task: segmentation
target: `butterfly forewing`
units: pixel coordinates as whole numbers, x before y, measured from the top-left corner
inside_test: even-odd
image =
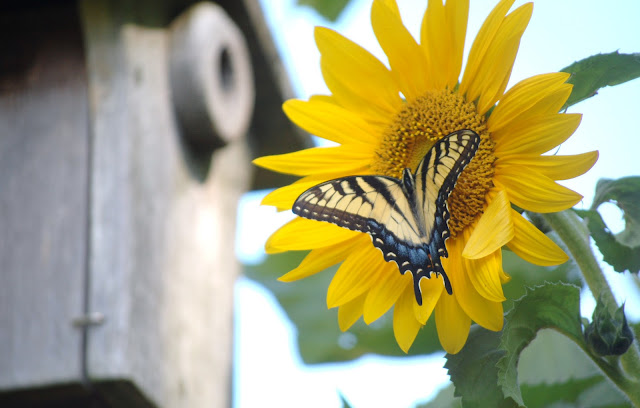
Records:
[[[431,271],[423,272],[417,276],[418,280],[423,276],[429,277],[426,273],[435,272],[442,274],[447,292],[451,295],[452,289],[448,278],[442,267],[440,258],[448,256],[445,243],[450,234],[448,224],[450,216],[447,201],[456,184],[458,177],[474,156],[481,138],[474,132],[469,130],[461,130],[451,134],[437,142],[429,151],[418,166],[415,176],[416,182],[416,200],[417,212],[422,215],[426,228],[425,232],[427,236],[429,258],[431,262]]]
[[[409,199],[400,181],[391,177],[366,175],[342,178],[325,182],[306,191],[294,202],[293,213],[307,218],[329,222],[348,229],[366,232],[371,236],[374,246],[382,251],[385,261],[395,261],[403,273],[410,269],[411,260],[416,260],[415,250],[424,252],[424,247],[427,243],[424,235],[418,227],[418,221]]]

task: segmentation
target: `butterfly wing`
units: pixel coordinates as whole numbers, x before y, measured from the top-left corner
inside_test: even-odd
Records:
[[[480,137],[469,129],[453,133],[438,141],[421,161],[414,176],[406,169],[403,180],[382,176],[353,176],[328,181],[308,189],[297,198],[292,209],[295,214],[305,218],[328,222],[352,230],[366,232],[371,236],[374,246],[382,251],[385,260],[396,262],[402,275],[409,270],[413,276],[415,296],[418,304],[422,305],[422,296],[419,282],[422,277],[430,277],[432,273],[442,274],[448,294],[452,293],[451,285],[439,258],[448,256],[445,243],[450,234],[448,225],[449,215],[447,200],[455,185],[460,174],[474,156],[479,144]]]
[[[328,181],[313,187],[301,194],[295,202],[292,209],[294,213],[305,218],[328,222],[348,229],[369,233],[375,247],[381,250],[385,260],[395,262],[402,273],[411,269],[408,265],[423,262],[427,255],[425,238],[421,232],[410,198],[400,181],[394,178],[381,176],[353,176]]]
[[[470,130],[460,130],[449,135],[440,140],[431,148],[420,163],[415,174],[416,213],[422,218],[421,225],[425,226],[424,234],[427,236],[429,261],[427,270],[414,272],[414,282],[419,290],[418,280],[423,276],[429,277],[432,272],[442,274],[447,292],[451,295],[452,291],[450,282],[441,264],[440,257],[448,257],[445,243],[450,234],[448,224],[450,216],[447,200],[454,188],[461,173],[473,158],[479,146],[480,138],[476,133]]]

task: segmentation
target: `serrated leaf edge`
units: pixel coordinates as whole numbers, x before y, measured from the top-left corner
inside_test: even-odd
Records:
[[[513,306],[505,315],[506,320],[501,339],[498,349],[505,352],[504,356],[500,358],[496,364],[498,371],[498,383],[503,393],[505,399],[510,398],[516,402],[521,407],[526,408],[522,396],[517,378],[517,370],[515,383],[518,387],[516,393],[509,391],[509,385],[505,381],[505,375],[507,370],[514,358],[516,359],[515,366],[517,368],[519,358],[521,353],[536,337],[535,334],[530,340],[514,353],[510,353],[506,348],[505,344],[505,337],[506,331],[509,327],[509,320],[516,311],[519,305],[532,293],[542,288],[551,286],[558,287],[572,287],[579,291],[581,289],[575,285],[562,282],[549,282],[545,281],[543,284],[532,287],[528,286],[524,295],[514,301]],[[556,330],[565,335],[576,342],[583,342],[583,338],[577,338],[569,333],[567,333],[559,328],[550,325],[537,328],[536,333],[542,329],[549,328]],[[577,344],[584,349],[585,345]]]

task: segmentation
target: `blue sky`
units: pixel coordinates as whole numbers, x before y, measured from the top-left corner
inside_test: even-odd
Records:
[[[338,390],[356,407],[386,406],[408,407],[433,395],[448,382],[441,355],[407,359],[386,359],[367,357],[354,363],[308,367],[302,365],[296,350],[295,331],[269,293],[243,278],[236,286],[236,363],[234,399],[237,408],[260,406],[296,407],[341,407]],[[579,0],[541,0],[535,2],[532,20],[523,38],[509,86],[532,75],[559,70],[575,61],[596,53],[640,51],[640,26],[636,23],[640,12],[640,2],[633,0],[603,2]],[[574,154],[599,149],[600,160],[588,174],[562,183],[585,196],[582,206],[589,207],[596,181],[601,178],[614,178],[640,174],[640,166],[637,157],[640,147],[637,119],[640,113],[640,79],[619,86],[602,89],[596,97],[571,107],[570,112],[584,113],[581,126],[571,139],[560,147],[559,154]],[[335,24],[331,24],[316,15],[311,9],[295,6],[295,0],[261,1],[265,14],[298,97],[304,100],[313,94],[328,93],[321,77],[313,35],[314,25],[329,26],[362,45],[384,61],[384,56],[376,42],[369,21],[370,0],[353,0]],[[270,208],[259,207],[258,203],[264,192],[248,194],[242,201],[237,243],[243,243],[236,251],[243,262],[257,262],[264,256],[262,248],[267,237],[278,226],[290,219],[287,213],[278,214]],[[471,1],[465,57],[478,29],[496,2],[492,0]],[[632,297],[622,289],[628,285],[628,277],[610,272],[608,277],[622,301],[627,300],[626,311],[635,319],[640,319],[640,306],[637,293]],[[426,1],[400,0],[399,5],[405,23],[416,37]],[[605,205],[601,208],[611,229],[618,232],[624,226],[620,213],[614,205]],[[583,304],[583,314],[588,315],[594,304],[587,299]],[[524,2],[517,0],[513,9]]]

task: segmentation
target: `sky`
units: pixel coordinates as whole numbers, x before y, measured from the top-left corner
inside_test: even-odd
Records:
[[[376,406],[409,407],[432,397],[448,382],[442,354],[425,357],[395,359],[368,356],[351,363],[305,367],[297,353],[294,329],[270,293],[246,279],[240,279],[236,286],[234,406],[238,408],[261,406],[296,407],[342,407],[338,391],[356,408]],[[541,0],[534,2],[533,16],[522,41],[508,88],[523,79],[541,73],[557,71],[573,62],[594,54],[613,52],[640,52],[640,27],[636,20],[640,13],[640,3],[636,0],[615,0],[608,2],[580,0]],[[596,97],[573,106],[568,111],[583,113],[582,123],[574,135],[560,147],[558,154],[575,154],[598,149],[600,157],[594,168],[585,175],[562,183],[585,196],[579,207],[589,208],[597,179],[640,175],[640,165],[636,157],[640,149],[637,121],[640,110],[640,79],[619,86],[602,89]],[[353,0],[336,23],[329,23],[309,8],[296,6],[296,0],[261,0],[265,15],[298,98],[306,99],[313,94],[328,94],[319,69],[319,57],[313,38],[313,26],[320,25],[330,27],[363,46],[387,63],[370,26],[370,0]],[[242,262],[254,263],[262,261],[264,243],[271,232],[291,218],[291,213],[277,213],[271,208],[258,206],[265,191],[247,194],[241,201],[236,253]],[[619,301],[627,301],[625,310],[631,319],[640,321],[640,295],[625,292],[629,277],[609,271],[607,277],[616,291]],[[491,0],[471,0],[465,57],[480,26],[497,1]],[[398,0],[404,24],[417,38],[426,0]],[[610,228],[616,233],[625,227],[620,212],[612,203],[600,207]],[[583,315],[590,316],[594,303],[588,295],[582,303]],[[516,1],[513,10],[525,1]]]

